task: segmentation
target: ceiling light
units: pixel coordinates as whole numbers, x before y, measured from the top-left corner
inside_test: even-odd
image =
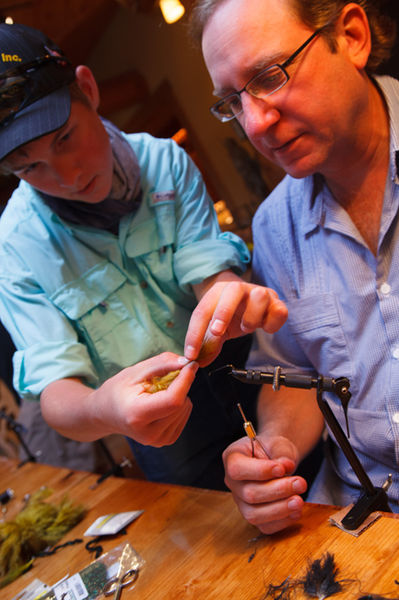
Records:
[[[185,9],[180,0],[159,0],[159,4],[164,18],[167,23],[171,24],[179,20],[185,13]]]

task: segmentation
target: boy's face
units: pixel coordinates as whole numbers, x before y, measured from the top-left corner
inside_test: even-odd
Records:
[[[112,151],[108,135],[96,111],[79,101],[72,101],[70,117],[62,128],[26,144],[6,158],[7,167],[19,178],[26,181],[38,190],[47,194],[67,200],[94,203],[100,202],[108,196],[111,189],[113,168]]]

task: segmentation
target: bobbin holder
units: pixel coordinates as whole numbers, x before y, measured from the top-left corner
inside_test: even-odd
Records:
[[[359,481],[362,490],[360,497],[342,520],[342,525],[347,529],[352,530],[357,529],[372,512],[379,510],[387,512],[392,512],[389,506],[386,492],[392,480],[390,474],[382,487],[375,487],[364,469],[349,440],[348,406],[351,395],[349,391],[350,383],[346,377],[331,378],[320,375],[313,377],[301,374],[284,374],[279,366],[271,372],[265,372],[257,370],[236,369],[233,365],[226,365],[222,368],[228,374],[244,383],[253,384],[271,384],[276,392],[282,386],[293,388],[308,389],[316,389],[318,406],[322,413],[325,421],[351,466]],[[334,393],[341,402],[345,417],[347,431],[346,435],[327,402],[323,397],[323,391]]]

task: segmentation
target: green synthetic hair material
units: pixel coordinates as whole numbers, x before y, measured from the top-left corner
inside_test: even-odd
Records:
[[[43,488],[31,496],[26,506],[13,520],[0,523],[0,588],[14,580],[31,566],[35,557],[46,548],[54,545],[73,527],[82,519],[86,511],[84,505],[75,505],[65,496],[58,505],[43,501],[53,492],[48,488]]]

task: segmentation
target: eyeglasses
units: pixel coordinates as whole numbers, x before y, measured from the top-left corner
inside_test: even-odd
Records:
[[[16,66],[0,74],[0,127],[5,125],[21,110],[34,102],[60,88],[71,83],[75,78],[75,72],[70,62],[64,56],[46,55],[30,62]],[[35,77],[35,73],[40,69],[51,64],[56,65],[46,77]]]
[[[245,91],[254,97],[262,99],[270,95],[283,87],[289,81],[289,75],[286,68],[311,42],[330,23],[322,27],[318,28],[294,53],[281,64],[274,64],[266,68],[251,78],[241,90],[230,94],[220,100],[210,107],[211,113],[218,119],[223,122],[229,121],[235,118],[243,112],[243,108],[241,98],[241,94]]]

